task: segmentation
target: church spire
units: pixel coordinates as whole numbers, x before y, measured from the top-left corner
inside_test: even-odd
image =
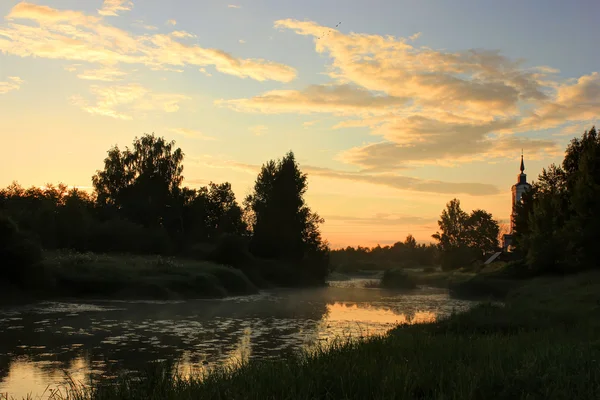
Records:
[[[525,167],[524,167],[523,150],[522,151],[521,158],[521,162],[520,169],[521,173],[524,173]]]

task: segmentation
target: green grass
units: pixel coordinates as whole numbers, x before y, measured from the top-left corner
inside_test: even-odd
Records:
[[[600,398],[600,341],[597,334],[600,324],[600,273],[590,272],[563,278],[545,277],[522,281],[507,292],[503,304],[484,303],[468,311],[434,323],[398,327],[385,336],[358,342],[338,342],[329,347],[279,360],[251,362],[234,368],[216,370],[204,377],[198,376],[187,379],[170,373],[168,367],[163,366],[151,371],[141,381],[123,380],[112,386],[96,386],[90,390],[71,390],[56,398],[109,400],[116,399],[397,399],[594,399]]]
[[[50,252],[45,254],[43,264],[47,275],[53,280],[50,290],[58,295],[68,297],[107,297],[169,299],[176,298],[205,298],[256,293],[257,289],[242,272],[234,268],[209,262],[155,256],[113,255],[89,253],[59,252]]]

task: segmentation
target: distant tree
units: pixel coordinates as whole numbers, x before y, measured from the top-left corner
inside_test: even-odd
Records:
[[[446,251],[458,248],[467,245],[468,227],[468,221],[469,217],[467,213],[462,210],[458,199],[453,199],[446,205],[446,209],[443,210],[438,224],[441,232],[437,232],[431,236],[437,240],[442,251]]]
[[[488,213],[482,210],[474,210],[470,215],[462,210],[458,199],[452,199],[445,207],[438,222],[441,231],[431,236],[438,241],[441,254],[442,269],[452,269],[467,265],[477,259],[481,259],[486,252],[494,251],[498,246],[499,225],[497,221]]]
[[[404,242],[404,245],[409,249],[413,250],[417,248],[417,244],[416,240],[412,234],[408,234]]]
[[[500,230],[498,222],[493,218],[491,214],[483,210],[474,210],[469,216],[466,222],[466,226],[467,246],[478,250],[482,252],[482,254],[493,252],[499,248],[499,230]]]

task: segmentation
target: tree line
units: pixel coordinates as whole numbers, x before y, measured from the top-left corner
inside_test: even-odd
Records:
[[[543,170],[528,192],[523,195],[521,203],[517,205],[514,221],[514,235],[513,239],[516,253],[521,257],[526,268],[533,273],[561,273],[578,271],[583,269],[596,268],[600,251],[597,241],[600,236],[600,138],[595,126],[580,137],[573,138],[565,151],[565,155],[561,165],[553,164]]]
[[[281,261],[307,279],[323,281],[329,270],[329,250],[327,242],[321,237],[320,229],[323,219],[306,204],[304,198],[307,188],[307,175],[301,172],[292,152],[287,153],[282,159],[270,161],[263,165],[257,178],[252,193],[239,204],[229,183],[215,183],[196,189],[183,186],[183,167],[184,153],[175,144],[153,134],[147,134],[134,139],[132,146],[122,150],[115,146],[108,150],[103,169],[97,171],[92,177],[93,189],[91,193],[64,185],[24,188],[15,182],[0,191],[0,210],[3,220],[2,242],[8,243],[17,235],[26,235],[45,249],[70,249],[83,252],[120,252],[169,255],[184,255],[202,259],[226,260],[231,264],[249,263],[254,259]]]
[[[432,244],[418,244],[413,236],[410,233],[403,242],[399,241],[391,245],[369,247],[359,246],[355,247],[349,246],[345,248],[331,251],[331,261],[338,271],[343,272],[355,272],[361,270],[378,270],[388,267],[424,267],[437,265],[438,257],[438,249],[436,245]]]

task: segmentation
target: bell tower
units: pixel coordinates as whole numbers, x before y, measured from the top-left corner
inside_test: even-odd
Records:
[[[503,247],[506,252],[511,244],[512,236],[514,229],[514,221],[516,214],[516,207],[522,200],[522,195],[532,187],[527,181],[527,176],[524,172],[525,170],[523,152],[522,150],[520,168],[520,172],[517,176],[517,182],[513,185],[511,189],[512,195],[510,223],[510,234],[504,235],[503,242]]]

